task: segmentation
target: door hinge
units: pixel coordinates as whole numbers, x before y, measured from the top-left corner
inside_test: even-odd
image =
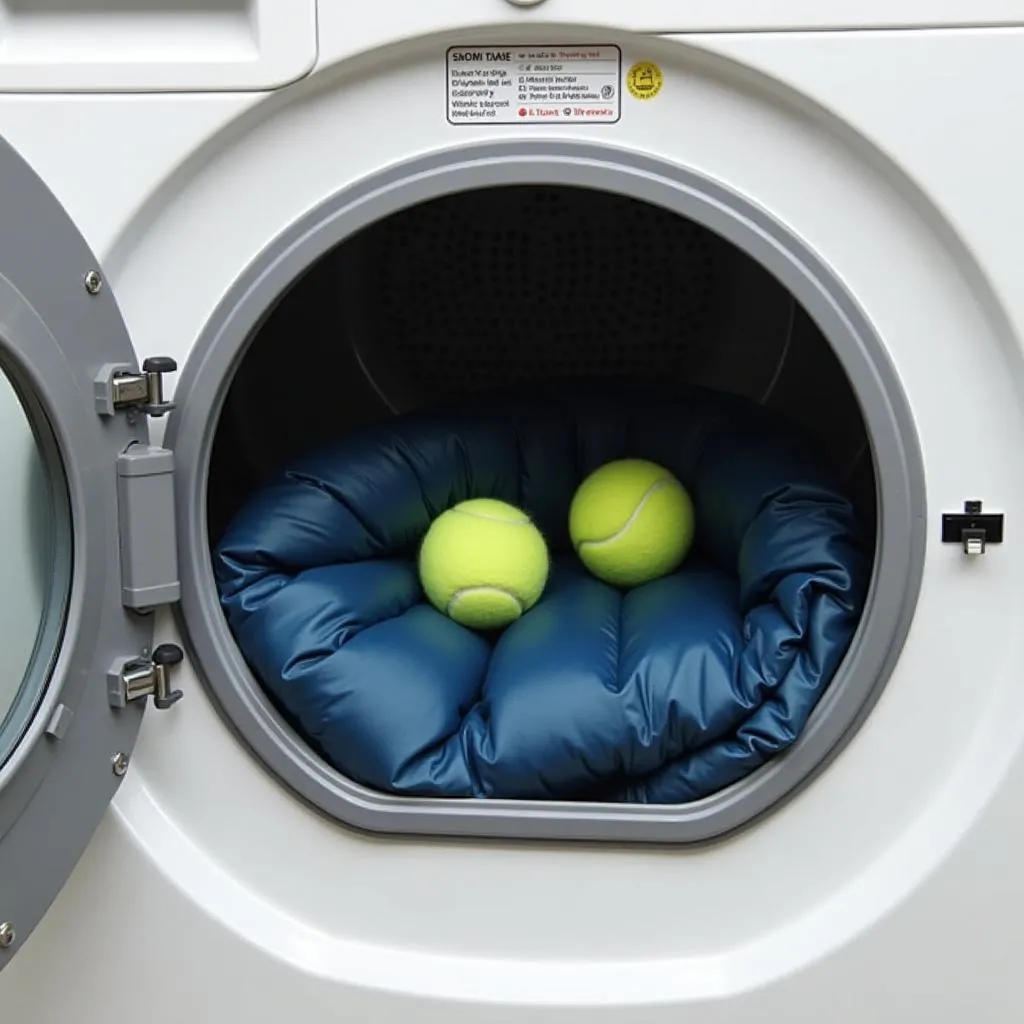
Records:
[[[122,605],[137,611],[148,611],[158,606],[174,603],[180,599],[180,588],[174,485],[174,453],[169,449],[136,442],[120,453],[117,459],[117,496]]]
[[[157,647],[149,657],[124,658],[116,660],[107,673],[109,702],[112,707],[123,708],[130,702],[152,696],[154,705],[161,710],[169,708],[184,696],[181,691],[171,689],[170,679],[172,668],[183,661],[183,650],[175,644],[165,643]]]
[[[1004,524],[1004,517],[1002,513],[982,512],[982,501],[974,500],[964,502],[964,511],[960,513],[947,513],[942,516],[942,542],[961,544],[964,553],[968,555],[979,555],[984,553],[988,544],[999,544],[1003,542]]]
[[[165,400],[163,386],[163,374],[176,371],[177,367],[175,360],[169,357],[158,356],[148,358],[143,362],[142,373],[136,372],[128,364],[104,364],[94,379],[94,395],[96,410],[101,417],[112,417],[119,411],[125,412],[129,419],[134,419],[140,412],[151,417],[161,417],[175,407],[175,402]]]

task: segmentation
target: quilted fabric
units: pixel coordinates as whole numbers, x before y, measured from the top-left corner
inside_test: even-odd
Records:
[[[244,656],[278,707],[315,750],[341,773],[374,789],[402,795],[681,803],[698,799],[740,779],[794,742],[848,647],[863,607],[872,557],[851,505],[800,431],[741,399],[701,391],[670,392],[620,382],[567,382],[417,413],[339,439],[288,466],[241,509],[214,554],[223,609]],[[554,557],[550,581],[541,603],[500,635],[481,635],[450,621],[425,602],[416,572],[416,550],[432,519],[458,501],[485,495],[526,508],[545,535]],[[669,467],[689,489],[696,507],[697,541],[678,573],[623,593],[589,576],[571,551],[566,518],[574,490],[587,474],[606,461],[626,457],[648,458]]]

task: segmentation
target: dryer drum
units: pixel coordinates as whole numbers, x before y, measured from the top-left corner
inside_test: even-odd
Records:
[[[251,342],[226,399],[210,468],[209,523],[222,606],[243,656],[278,709],[315,752],[343,775],[381,792],[422,797],[462,797],[681,804],[719,792],[786,750],[798,737],[846,653],[864,608],[874,552],[875,494],[871,448],[858,403],[834,353],[809,317],[770,273],[713,232],[666,210],[624,196],[570,187],[520,185],[452,194],[400,211],[361,231],[316,263],[280,301]],[[459,499],[493,495],[530,509],[555,554],[551,581],[542,603],[498,637],[485,637],[454,624],[426,605],[416,575],[415,550],[432,517]],[[625,455],[651,458],[671,468],[689,487],[697,505],[699,546],[677,575],[622,594],[589,577],[572,555],[565,524],[571,492],[592,467]]]

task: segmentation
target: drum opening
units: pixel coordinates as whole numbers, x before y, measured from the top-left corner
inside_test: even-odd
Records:
[[[179,404],[166,435],[180,462],[178,494],[184,572],[179,617],[200,677],[224,720],[283,785],[332,818],[371,832],[636,842],[695,842],[719,836],[756,820],[795,793],[838,755],[882,693],[912,619],[923,565],[923,468],[912,415],[882,338],[831,267],[760,206],[689,169],[596,145],[538,142],[514,147],[501,143],[427,155],[340,190],[280,234],[244,271],[212,316],[175,391]],[[643,378],[681,389],[696,385],[721,405],[740,395],[744,407],[808,434],[844,496],[835,508],[855,507],[869,574],[849,644],[793,743],[747,776],[694,800],[611,803],[587,796],[577,803],[539,798],[429,799],[362,780],[326,759],[269,692],[230,625],[215,568],[228,527],[253,496],[283,467],[331,441],[402,428],[410,412],[448,409],[498,389],[524,389],[574,377],[581,395],[610,381]]]

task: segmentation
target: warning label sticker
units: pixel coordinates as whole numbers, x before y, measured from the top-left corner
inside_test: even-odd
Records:
[[[621,50],[615,45],[596,46],[485,46],[449,48],[446,55],[447,79],[447,117],[450,124],[616,123],[620,115]]]

